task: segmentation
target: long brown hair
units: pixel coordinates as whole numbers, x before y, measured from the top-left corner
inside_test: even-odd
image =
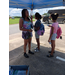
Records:
[[[21,15],[22,13],[22,17],[25,21],[26,14],[24,13],[28,10],[27,9],[23,9]],[[30,21],[29,17],[26,18]]]

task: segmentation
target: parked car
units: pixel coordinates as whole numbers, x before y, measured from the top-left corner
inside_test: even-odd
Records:
[[[46,24],[52,23],[52,19],[50,17],[51,14],[54,13],[58,13],[59,15],[58,19],[56,20],[60,23],[63,23],[64,25],[65,21],[65,9],[60,9],[58,10],[49,10],[46,16],[43,17],[43,22],[48,23]]]

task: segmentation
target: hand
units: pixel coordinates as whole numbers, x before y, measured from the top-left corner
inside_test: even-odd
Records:
[[[50,42],[50,39],[47,41]]]
[[[33,19],[33,16],[31,14],[31,19]]]
[[[35,30],[35,26],[33,26],[34,28]]]
[[[27,31],[31,32],[34,31],[30,29]]]
[[[50,24],[49,27],[52,27]]]

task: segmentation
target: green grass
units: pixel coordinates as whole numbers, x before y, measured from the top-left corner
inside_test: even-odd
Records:
[[[19,23],[19,19],[21,18],[17,18],[11,19],[10,17],[9,22],[9,24],[18,24]]]
[[[9,21],[9,25],[14,24],[18,24],[19,23],[19,19],[21,18],[17,18],[11,19],[10,17]],[[32,20],[35,21],[35,19]]]

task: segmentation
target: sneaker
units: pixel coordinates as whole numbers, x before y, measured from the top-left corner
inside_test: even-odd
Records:
[[[34,49],[37,50],[39,48],[37,47]]]
[[[30,58],[29,57],[25,52],[24,55],[26,58]]]
[[[29,50],[29,54],[35,54],[33,52]]]
[[[40,52],[40,50],[36,49],[35,52]]]

